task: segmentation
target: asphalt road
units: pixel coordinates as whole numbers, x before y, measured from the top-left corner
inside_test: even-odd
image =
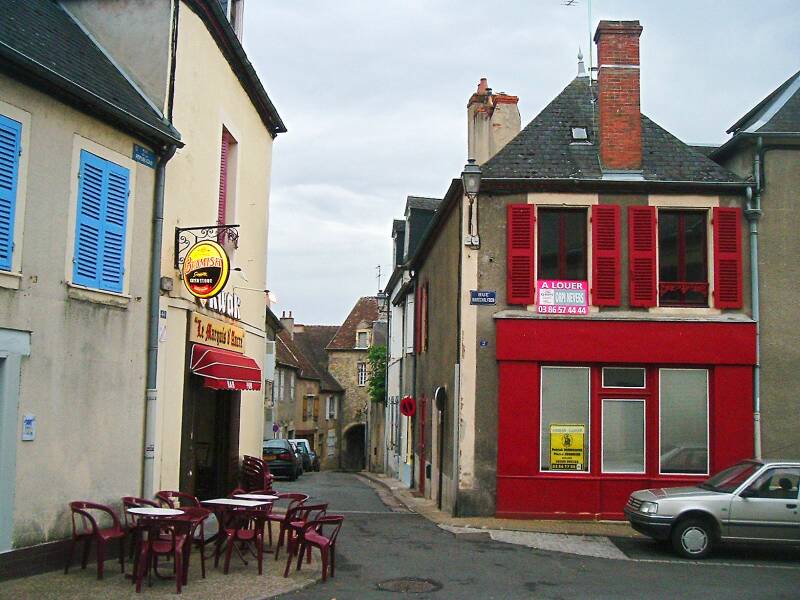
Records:
[[[434,600],[497,599],[597,599],[712,598],[795,599],[800,593],[800,553],[749,551],[743,554],[728,550],[711,562],[689,562],[676,559],[660,546],[647,540],[613,540],[632,560],[610,560],[535,549],[491,540],[487,534],[455,535],[441,529],[424,518],[393,505],[390,497],[353,474],[323,472],[305,474],[296,482],[278,481],[276,487],[282,491],[305,491],[316,499],[330,502],[329,512],[344,514],[346,518],[337,549],[336,578],[281,597],[288,600],[312,599],[359,600],[410,598]],[[410,585],[421,585],[420,579],[430,581],[438,590],[425,593],[399,593],[380,590],[378,585],[390,579],[411,579]]]

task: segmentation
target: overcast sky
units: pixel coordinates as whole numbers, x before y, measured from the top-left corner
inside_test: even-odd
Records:
[[[586,0],[577,0],[575,8],[563,6],[564,0],[504,0],[493,2],[465,0],[248,0],[245,4],[244,46],[288,129],[274,144],[269,237],[268,286],[278,296],[274,311],[291,310],[299,323],[340,324],[358,297],[377,293],[376,265],[383,267],[382,285],[386,283],[391,265],[391,221],[402,217],[407,195],[442,197],[451,179],[459,176],[466,158],[466,102],[484,75],[494,91],[518,95],[523,127],[576,76],[579,45],[588,59],[589,30]],[[719,0],[593,0],[592,33],[599,19],[639,19],[644,28],[641,40],[642,111],[685,142],[722,142],[729,126],[800,67],[800,3],[796,0],[723,1]]]

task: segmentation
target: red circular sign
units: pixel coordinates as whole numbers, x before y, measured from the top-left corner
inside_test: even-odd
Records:
[[[404,396],[400,403],[400,410],[401,414],[405,416],[410,417],[414,416],[416,409],[416,402],[414,398],[410,396]]]

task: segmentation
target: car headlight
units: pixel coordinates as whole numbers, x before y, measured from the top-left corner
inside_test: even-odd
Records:
[[[658,509],[658,504],[655,502],[644,501],[641,505],[639,509],[641,513],[648,514],[656,514]]]

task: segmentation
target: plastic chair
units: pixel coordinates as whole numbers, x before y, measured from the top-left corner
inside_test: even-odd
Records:
[[[272,537],[271,524],[276,522],[279,526],[279,537],[275,555],[276,561],[278,558],[278,552],[284,541],[286,525],[285,521],[287,513],[293,508],[299,504],[305,503],[310,497],[308,494],[298,493],[277,493],[278,500],[274,501],[268,517],[269,528],[269,544],[271,547],[273,542]]]
[[[233,551],[237,543],[243,547],[252,546],[251,551],[256,558],[258,566],[258,574],[263,575],[264,528],[270,505],[264,507],[251,509],[247,508],[228,510],[225,514],[225,525],[224,529],[227,545],[223,573],[228,574]]]
[[[123,527],[127,537],[135,536],[137,530],[136,528],[141,517],[127,512],[129,508],[153,507],[155,508],[160,507],[158,503],[154,501],[142,498],[128,496],[122,498],[123,514]],[[132,539],[129,550],[129,558],[133,559],[136,543]]]
[[[327,502],[317,504],[299,504],[287,512],[285,519],[285,531],[288,532],[287,542],[287,561],[284,574],[284,577],[288,577],[288,573],[290,568],[292,559],[300,546],[305,526],[309,522],[316,521],[325,516],[328,506]],[[309,548],[308,557],[308,563],[311,558]]]
[[[110,507],[103,505],[86,501],[74,501],[69,504],[71,510],[72,528],[72,537],[70,549],[64,571],[66,575],[73,559],[75,547],[79,541],[84,541],[84,548],[82,557],[81,568],[86,569],[92,540],[96,543],[97,566],[97,579],[103,579],[104,565],[107,543],[118,538],[120,546],[120,553],[119,560],[122,572],[124,573],[124,541],[127,533],[121,526],[118,516]],[[111,527],[101,528],[92,512],[100,513],[111,518],[112,523]],[[80,516],[81,525],[79,527],[76,521],[76,516]]]
[[[163,490],[156,493],[156,500],[159,501],[168,508],[176,509],[188,506],[193,507],[200,507],[201,504],[197,497],[190,494],[177,491]]]
[[[163,490],[156,493],[156,499],[168,508],[177,509],[182,509],[186,515],[192,519],[193,525],[191,532],[191,543],[193,547],[197,547],[200,551],[201,569],[201,575],[204,580],[206,576],[205,563],[205,540],[204,523],[206,518],[210,515],[210,511],[202,507],[198,498],[190,494],[177,491]]]
[[[301,542],[298,557],[297,570],[300,570],[303,560],[304,550],[309,552],[313,546],[321,551],[322,569],[322,580],[326,582],[328,566],[330,566],[330,576],[335,577],[335,559],[336,541],[344,519],[342,515],[327,515],[309,522],[304,525],[300,538]],[[324,528],[329,528],[329,532],[325,535]]]
[[[148,577],[148,585],[153,584],[150,575],[152,570],[157,571],[159,556],[172,557],[176,586],[176,590],[179,595],[182,591],[182,586],[188,583],[188,558],[184,561],[187,540],[189,540],[193,525],[192,521],[185,519],[146,518],[140,521],[139,527],[143,534],[134,575],[137,593],[141,591],[141,585],[146,573]]]
[[[270,473],[268,464],[260,458],[246,455],[243,458],[241,466],[241,486],[247,491],[258,489],[271,489],[274,478]]]

